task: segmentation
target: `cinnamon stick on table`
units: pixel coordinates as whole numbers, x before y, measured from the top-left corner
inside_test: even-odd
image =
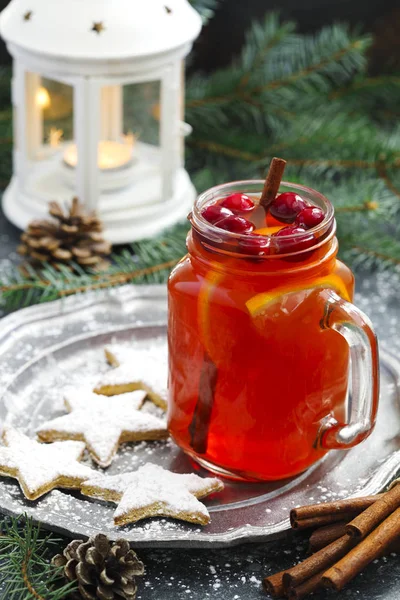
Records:
[[[329,587],[339,590],[370,562],[392,552],[400,552],[400,485],[397,490],[391,490],[384,494],[362,498],[356,498],[295,509],[292,512],[292,521],[298,519],[298,523],[311,521],[318,522],[327,517],[342,515],[342,520],[350,509],[359,511],[366,507],[364,511],[353,521],[357,524],[360,537],[372,527],[377,528],[360,542],[360,538],[350,535],[345,521],[340,521],[316,530],[310,538],[310,550],[316,552],[298,565],[264,579],[264,589],[276,598],[285,596],[295,600],[299,600],[322,586]]]
[[[314,553],[346,534],[346,522],[339,522],[331,525],[325,526],[315,530],[309,538],[309,544],[308,553]],[[393,542],[385,552],[387,554],[400,552],[400,539]]]
[[[348,534],[358,539],[362,539],[367,535],[382,521],[400,507],[400,485],[399,484],[381,496],[376,503],[373,504],[357,517],[349,523],[346,529]]]
[[[284,596],[283,576],[286,571],[282,571],[268,577],[264,578],[263,583],[263,588],[268,594],[274,598],[280,598]]]
[[[307,519],[302,519],[291,522],[292,529],[301,530],[305,529],[318,528],[327,525],[336,523],[341,521],[345,521],[347,523],[356,517],[359,513],[359,511],[352,512],[340,513],[335,513],[329,514]]]
[[[294,567],[286,571],[283,575],[283,585],[285,590],[289,590],[294,587],[298,586],[318,573],[328,568],[341,558],[354,546],[355,542],[350,536],[345,535],[322,549]]]
[[[350,514],[353,513],[360,513],[371,506],[378,500],[384,496],[384,494],[380,494],[371,496],[352,498],[324,503],[295,508],[291,510],[290,517],[292,528],[302,528],[296,524],[300,521],[314,519],[326,516],[337,515],[339,517],[344,513]],[[339,520],[346,520],[344,517],[336,519]]]
[[[300,600],[317,590],[320,587],[324,571],[321,571],[295,588],[292,588],[287,591],[287,597],[292,600]]]
[[[263,191],[260,200],[260,205],[264,207],[266,211],[274,200],[278,192],[281,182],[286,165],[286,161],[283,159],[274,157],[271,162],[268,174],[265,182]]]
[[[339,521],[339,522],[324,526],[317,529],[312,533],[309,539],[309,552],[313,553],[328,545],[339,538],[346,534],[346,525],[347,525],[345,521]]]
[[[322,579],[322,583],[325,587],[336,590],[340,590],[371,562],[382,555],[400,535],[400,508],[398,508],[385,520],[367,537],[356,546],[343,558],[326,571]]]

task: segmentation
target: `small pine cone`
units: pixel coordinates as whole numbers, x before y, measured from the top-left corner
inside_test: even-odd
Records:
[[[53,220],[37,220],[30,223],[27,229],[21,236],[21,244],[18,249],[19,253],[34,263],[45,262],[55,265],[61,263],[66,264],[74,262],[83,267],[89,267],[99,270],[109,265],[104,257],[111,253],[111,244],[104,239],[102,233],[103,228],[101,222],[95,214],[86,214],[77,198],[74,198],[69,211],[65,211],[57,202],[49,202],[49,213]]]
[[[132,600],[136,598],[137,587],[135,577],[144,575],[144,567],[134,551],[130,549],[129,543],[121,538],[112,544],[104,534],[98,534],[87,541],[75,540],[66,547],[62,555],[55,556],[52,560],[53,565],[57,567],[63,567],[65,576],[70,581],[76,581],[78,585],[78,590],[73,597],[78,600]]]

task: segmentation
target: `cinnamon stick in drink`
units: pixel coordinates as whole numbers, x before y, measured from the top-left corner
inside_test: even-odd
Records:
[[[376,529],[356,546],[343,558],[326,571],[322,579],[322,583],[325,587],[336,590],[340,590],[370,563],[377,558],[383,555],[390,547],[392,543],[400,537],[400,508],[397,508],[392,514],[376,527]]]
[[[286,165],[286,161],[283,159],[274,157],[271,162],[268,174],[265,182],[263,191],[260,200],[260,204],[267,211],[269,207],[274,200],[278,192],[281,182]]]
[[[198,398],[191,423],[189,427],[189,432],[191,436],[191,445],[194,451],[200,454],[206,453],[207,449],[209,431],[211,419],[211,415],[214,402],[215,390],[218,377],[218,369],[207,352],[205,352],[203,362],[199,383]]]
[[[385,494],[379,494],[370,496],[353,498],[346,499],[300,507],[292,509],[290,514],[291,524],[296,523],[301,520],[315,518],[333,514],[348,513],[360,513],[375,503],[378,499],[382,498]]]
[[[377,502],[373,504],[348,524],[346,529],[347,533],[356,539],[361,539],[365,537],[380,523],[387,517],[393,513],[396,509],[400,507],[400,485],[398,485],[380,497]]]

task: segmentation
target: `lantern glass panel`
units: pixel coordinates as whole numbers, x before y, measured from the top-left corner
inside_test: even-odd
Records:
[[[45,160],[51,155],[60,153],[65,142],[73,139],[73,86],[28,72],[26,77],[27,145],[27,152],[29,160]]]
[[[123,86],[123,94],[124,128],[126,133],[132,132],[140,143],[156,146],[160,145],[161,84],[159,80],[142,83],[134,83]]]
[[[160,121],[159,123],[161,81],[145,82],[103,86],[100,91],[100,109],[98,154],[99,184],[100,189],[104,194],[101,206],[119,209],[141,203],[155,202],[161,198],[162,178],[162,164],[160,147]],[[129,190],[132,185],[137,193],[133,196]]]
[[[37,202],[46,202],[60,196],[60,181],[64,176],[65,169],[64,152],[73,139],[73,87],[65,83],[48,78],[32,72],[25,72],[25,122],[23,146],[17,148],[21,152],[23,163],[23,179],[25,191],[34,196]],[[22,132],[17,131],[16,139],[20,136]]]
[[[42,97],[46,101],[47,94],[49,101],[43,112],[44,119],[43,128],[43,144],[52,144],[57,148],[57,137],[52,140],[52,135],[55,131],[59,132],[60,138],[60,142],[65,142],[73,139],[73,86],[46,78],[42,78],[41,85],[38,94],[38,98]],[[43,91],[48,93],[43,96]]]

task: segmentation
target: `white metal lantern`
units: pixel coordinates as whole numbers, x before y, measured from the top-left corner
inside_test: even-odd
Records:
[[[104,222],[107,238],[114,243],[122,243],[153,235],[185,216],[195,197],[195,191],[184,166],[184,137],[191,129],[184,122],[184,60],[201,28],[200,15],[184,0],[12,0],[0,17],[0,31],[14,60],[12,95],[14,111],[14,176],[3,197],[3,208],[7,217],[22,229],[31,219],[46,215],[50,200],[69,201],[76,194],[88,209],[96,209]]]

